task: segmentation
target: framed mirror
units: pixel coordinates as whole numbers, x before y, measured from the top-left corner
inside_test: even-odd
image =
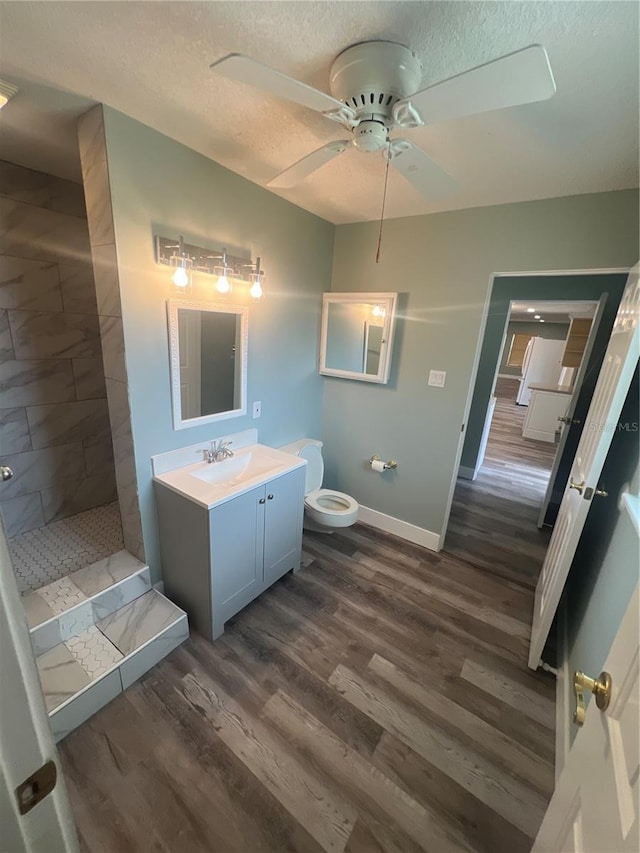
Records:
[[[324,293],[323,299],[319,372],[326,375],[378,383],[386,383],[389,377],[395,319],[397,293]]]
[[[236,417],[246,414],[246,391],[248,332],[248,308],[238,306],[176,299],[167,301],[173,422],[176,430]]]

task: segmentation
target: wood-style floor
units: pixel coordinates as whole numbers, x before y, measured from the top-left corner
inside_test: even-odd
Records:
[[[93,853],[131,851],[211,852],[405,853],[453,851],[528,852],[552,792],[554,747],[554,679],[526,669],[532,593],[527,589],[489,574],[445,552],[433,553],[360,525],[332,535],[305,533],[303,570],[286,576],[230,622],[223,637],[213,644],[195,636],[64,741],[60,751],[83,850]]]
[[[515,404],[518,381],[505,379],[497,381],[496,394],[497,400],[483,464],[475,481],[458,478],[444,547],[447,551],[484,569],[495,576],[504,578],[530,589],[534,590],[549,540],[551,531],[537,528],[538,515],[547,486],[557,445],[523,438],[522,428],[527,409]]]

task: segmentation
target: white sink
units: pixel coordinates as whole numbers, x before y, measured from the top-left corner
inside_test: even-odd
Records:
[[[179,465],[163,472],[154,475],[154,481],[178,493],[199,505],[209,509],[223,503],[295,468],[306,466],[306,460],[289,453],[257,443],[252,442],[239,445],[233,456],[218,462],[209,463],[204,461]],[[182,458],[193,453],[196,448],[192,447],[178,451]]]
[[[228,483],[232,481],[238,482],[254,475],[250,473],[255,466],[257,461],[254,457],[253,451],[240,456],[232,456],[219,462],[205,462],[203,467],[196,471],[191,471],[191,476],[205,481],[205,483]]]
[[[212,486],[224,487],[225,490],[232,490],[250,481],[262,478],[267,479],[271,472],[276,472],[282,468],[283,462],[282,454],[270,448],[257,444],[244,450],[240,450],[232,457],[213,463],[203,462],[188,469],[189,476]]]

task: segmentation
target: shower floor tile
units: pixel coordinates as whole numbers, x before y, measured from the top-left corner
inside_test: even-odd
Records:
[[[114,502],[53,523],[10,539],[8,544],[20,592],[26,592],[38,589],[79,569],[122,550],[123,546],[122,531],[118,503]]]

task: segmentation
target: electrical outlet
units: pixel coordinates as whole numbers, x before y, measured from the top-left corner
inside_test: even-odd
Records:
[[[446,371],[435,370],[431,370],[429,374],[428,385],[441,388],[445,387]]]
[[[261,402],[259,401],[254,401],[253,404],[252,415],[254,419],[262,417],[261,416]]]

